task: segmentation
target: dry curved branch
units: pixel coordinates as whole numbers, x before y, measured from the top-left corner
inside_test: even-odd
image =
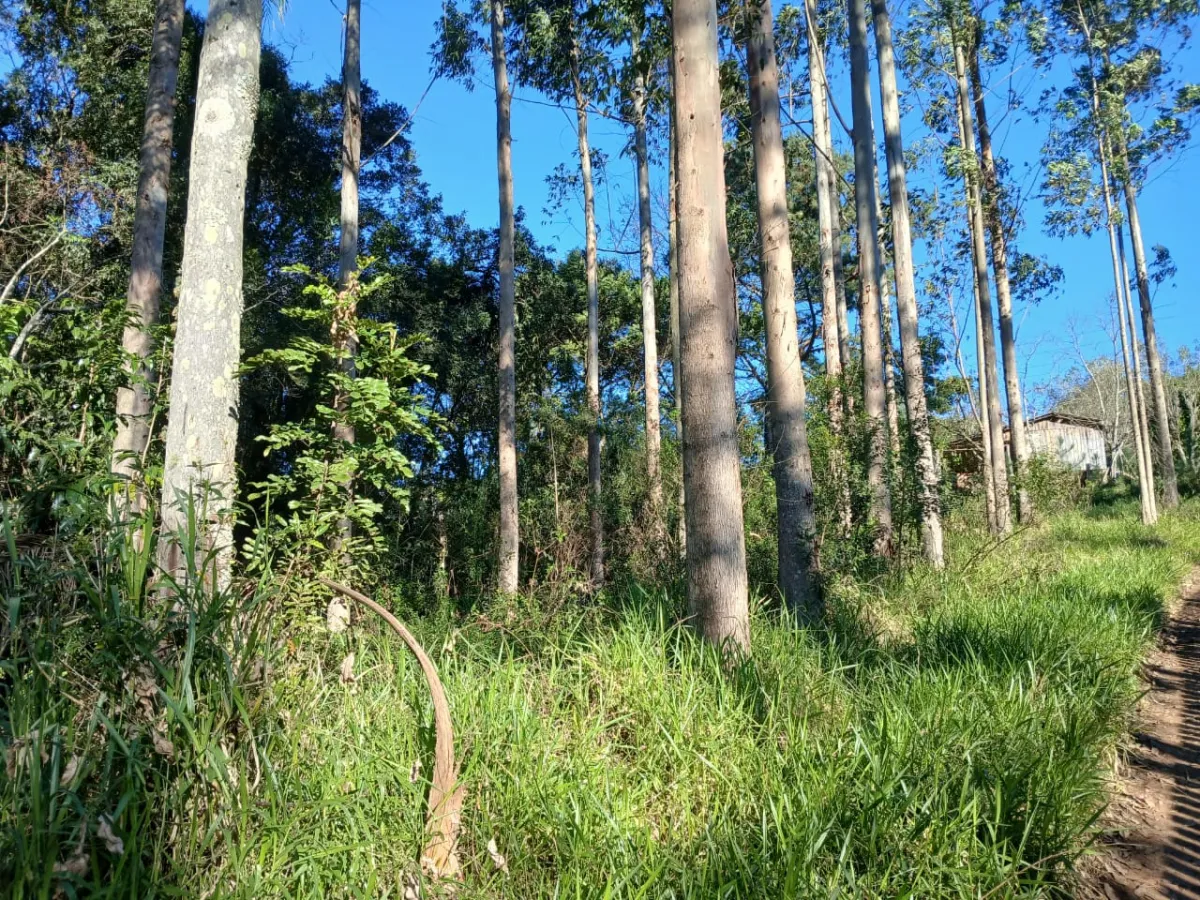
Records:
[[[379,615],[401,638],[416,657],[423,671],[433,701],[436,733],[435,760],[426,821],[427,842],[421,856],[421,867],[435,878],[454,879],[460,878],[460,867],[457,855],[457,842],[464,796],[463,786],[456,784],[458,775],[453,746],[454,739],[449,709],[443,685],[432,662],[418,641],[392,613],[361,593],[319,575],[316,579],[326,586],[364,605]]]

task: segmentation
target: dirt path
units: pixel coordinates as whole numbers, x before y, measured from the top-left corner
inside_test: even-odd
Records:
[[[1150,688],[1139,709],[1139,731],[1134,735],[1136,744],[1128,760],[1128,772],[1105,818],[1104,851],[1083,863],[1082,896],[1092,900],[1200,900],[1200,568],[1195,569],[1184,586],[1181,599],[1163,634],[1159,649],[1148,659],[1145,674]]]

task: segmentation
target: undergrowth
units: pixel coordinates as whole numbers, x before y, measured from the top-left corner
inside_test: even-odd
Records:
[[[437,662],[451,700],[466,791],[461,849],[466,875],[458,897],[971,897],[1069,895],[1072,864],[1088,843],[1139,688],[1136,672],[1181,577],[1200,557],[1196,510],[1188,508],[1145,530],[1126,506],[1123,516],[1070,513],[998,545],[955,534],[948,572],[831,584],[828,617],[819,629],[799,631],[762,607],[753,620],[753,659],[729,671],[678,622],[680,599],[631,586],[600,603],[544,605],[530,597],[460,617],[409,619]],[[138,569],[148,557],[131,544],[29,550],[9,540],[8,562],[0,568],[9,615],[3,632],[0,731],[9,763],[0,783],[0,886],[11,896],[405,897],[412,894],[432,752],[432,715],[420,672],[402,648],[368,618],[333,636],[318,619],[282,618],[282,599],[265,586],[246,585],[227,597],[192,589],[169,611],[142,593]]]

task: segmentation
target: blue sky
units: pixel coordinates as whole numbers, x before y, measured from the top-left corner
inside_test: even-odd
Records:
[[[447,211],[464,211],[472,225],[493,227],[497,218],[494,135],[495,115],[489,65],[473,93],[458,83],[439,81],[430,86],[429,51],[441,6],[439,0],[363,0],[363,77],[386,97],[412,109],[425,94],[411,127],[411,139],[426,180],[444,199]],[[1107,240],[1103,234],[1059,240],[1042,235],[1042,208],[1035,196],[1025,210],[1026,228],[1017,241],[1022,251],[1044,255],[1064,270],[1064,281],[1058,295],[1038,305],[1018,306],[1016,314],[1027,402],[1037,407],[1037,386],[1077,363],[1076,343],[1089,355],[1112,352],[1105,326],[1113,287]],[[1186,149],[1155,172],[1143,191],[1140,208],[1147,246],[1167,245],[1179,270],[1174,280],[1158,289],[1154,302],[1164,351],[1200,344],[1200,252],[1195,247],[1200,194],[1196,149]],[[515,194],[538,238],[564,251],[582,244],[581,210],[573,209],[547,216],[548,177],[560,163],[572,163],[576,146],[574,113],[547,104],[547,98],[517,85],[513,113]],[[291,0],[283,17],[271,16],[264,37],[290,57],[294,77],[315,82],[339,75],[341,60],[341,3],[337,0]],[[592,116],[592,144],[608,154],[608,184],[597,193],[601,248],[614,245],[628,217],[633,183],[632,161],[620,155],[627,137],[619,123]],[[997,96],[992,115],[998,153],[1009,159],[1015,181],[1033,184],[1046,126],[1027,115],[1002,117]],[[1060,65],[1048,75],[1019,62],[1005,76],[1033,99],[1052,86]],[[1191,48],[1173,58],[1179,77],[1200,82],[1200,51]],[[905,143],[912,148],[929,135],[916,115],[905,116]],[[831,81],[845,83],[844,72],[833,71]],[[656,167],[655,180],[665,179],[664,165]],[[897,29],[903,29],[903,12],[895,13]],[[1001,76],[993,76],[993,87],[1000,87]],[[844,133],[834,137],[848,147]],[[974,350],[965,345],[968,362]]]

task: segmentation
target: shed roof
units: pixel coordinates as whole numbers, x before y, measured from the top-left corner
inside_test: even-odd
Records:
[[[1027,427],[1042,423],[1061,424],[1095,429],[1103,432],[1103,424],[1098,420],[1091,418],[1052,411],[1025,421]],[[972,433],[959,436],[948,443],[947,449],[958,450],[979,446],[980,433],[977,427]],[[1004,428],[1005,441],[1009,435],[1009,428],[1006,424]]]
[[[1028,420],[1025,424],[1030,425],[1046,422],[1092,428],[1103,430],[1103,425],[1098,419],[1052,411]]]

